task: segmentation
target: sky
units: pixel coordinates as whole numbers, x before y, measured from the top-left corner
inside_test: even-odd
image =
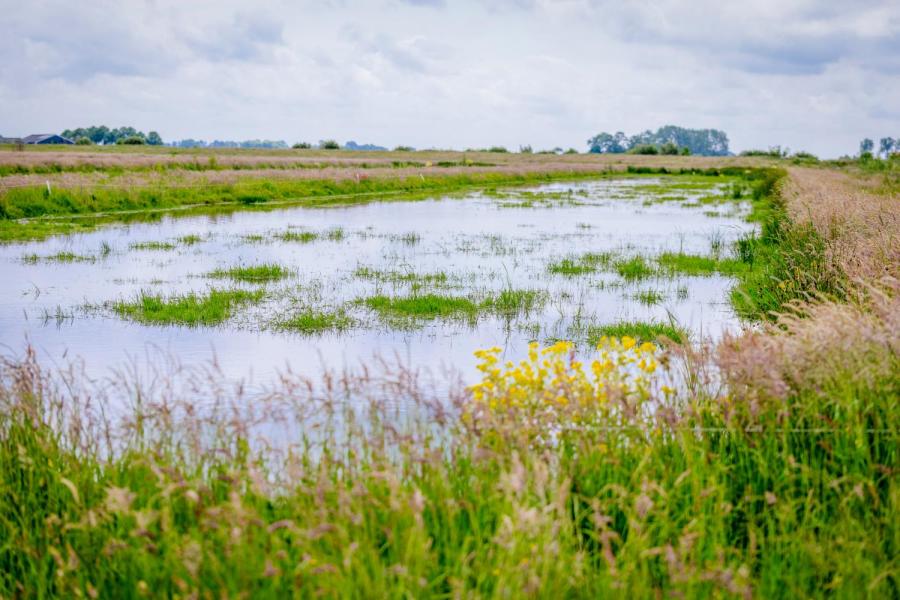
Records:
[[[289,143],[324,139],[428,148],[465,148],[491,146],[586,149],[586,139],[601,131],[634,133],[668,124],[726,130],[733,151],[777,145],[829,157],[855,153],[861,138],[900,137],[900,0],[869,0],[863,4],[841,0],[367,0],[213,0],[0,0],[0,136],[27,135],[98,124],[158,131],[164,139],[283,139]]]

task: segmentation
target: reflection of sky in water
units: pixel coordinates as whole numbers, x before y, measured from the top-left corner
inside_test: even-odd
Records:
[[[588,252],[614,251],[652,255],[667,250],[707,254],[714,238],[724,246],[751,227],[736,215],[714,217],[672,201],[646,205],[633,186],[652,182],[645,179],[546,185],[540,191],[578,191],[568,198],[528,207],[510,207],[523,198],[486,198],[479,195],[412,202],[386,202],[334,208],[297,208],[166,219],[159,222],[105,227],[90,233],[0,248],[0,337],[4,346],[19,351],[27,338],[45,359],[80,356],[93,373],[121,365],[129,357],[143,357],[149,345],[158,346],[188,364],[207,362],[214,356],[228,376],[264,381],[288,363],[294,371],[316,375],[324,364],[339,369],[357,365],[375,355],[397,356],[412,366],[431,368],[457,367],[467,379],[473,377],[473,349],[500,345],[510,360],[522,357],[539,324],[537,339],[564,338],[576,314],[598,325],[622,319],[675,319],[695,332],[715,336],[737,324],[727,302],[728,278],[712,277],[647,280],[622,287],[614,274],[602,273],[570,278],[547,274],[547,262]],[[450,275],[451,294],[497,293],[508,286],[549,291],[551,300],[538,312],[509,321],[486,315],[474,323],[433,321],[416,330],[393,331],[359,306],[349,310],[364,323],[348,332],[306,336],[272,330],[271,322],[302,306],[337,307],[358,297],[378,293],[406,295],[408,285],[361,280],[352,275],[358,267],[420,273],[442,271]],[[155,327],[124,322],[105,310],[82,310],[85,305],[132,298],[141,290],[165,294],[230,285],[202,276],[214,268],[274,261],[296,271],[296,276],[267,286],[271,297],[259,306],[240,309],[232,321],[214,328]],[[321,232],[340,226],[345,234],[341,241],[322,239],[313,243],[282,242],[271,236],[290,227]],[[171,251],[129,249],[133,243],[170,240],[193,233],[204,238],[200,243]],[[61,250],[97,257],[94,262],[24,264],[23,255],[51,255]],[[663,291],[665,299],[659,306],[645,307],[631,297],[643,288]],[[242,237],[257,234],[267,238],[261,243],[247,243]],[[107,257],[99,255],[103,241],[113,248]],[[60,310],[73,318],[44,319]],[[403,240],[408,232],[419,236],[414,244]],[[687,286],[687,299],[676,291]]]

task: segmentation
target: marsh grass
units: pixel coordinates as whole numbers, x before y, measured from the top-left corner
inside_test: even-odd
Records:
[[[262,283],[276,281],[289,277],[292,273],[290,269],[274,263],[265,263],[263,264],[244,266],[238,266],[227,269],[218,269],[209,273],[208,276],[214,278],[225,278],[240,282],[247,282],[252,283],[257,282]]]
[[[318,233],[310,231],[289,231],[280,233],[275,236],[278,239],[284,242],[312,243],[318,240],[320,236]]]
[[[22,262],[26,264],[36,264],[40,262],[74,263],[85,262],[95,262],[96,258],[92,256],[76,254],[70,251],[61,251],[54,254],[41,256],[36,254],[29,254],[22,257]]]
[[[351,328],[354,324],[354,320],[342,309],[331,311],[308,308],[296,313],[285,319],[276,322],[276,328],[288,331],[305,334],[315,334],[329,331],[338,332]]]
[[[577,257],[567,257],[557,262],[553,262],[548,265],[547,269],[549,273],[567,276],[576,276],[593,273],[602,269],[608,269],[613,263],[616,254],[610,252],[602,253],[587,253]]]
[[[360,279],[383,283],[400,284],[411,284],[417,288],[436,287],[444,287],[450,284],[451,278],[446,272],[441,271],[430,273],[418,273],[414,271],[384,270],[362,266],[353,271],[353,276]]]
[[[149,241],[145,242],[137,242],[130,244],[130,248],[134,250],[170,251],[175,250],[177,246],[176,242],[162,241]]]
[[[648,260],[642,256],[634,256],[634,257],[618,259],[613,264],[616,273],[626,281],[636,281],[645,279],[654,275],[656,271]]]
[[[198,326],[208,326],[220,324],[231,316],[235,308],[241,305],[260,301],[264,295],[264,291],[228,290],[213,289],[204,294],[192,293],[167,297],[142,291],[134,301],[120,301],[113,304],[112,309],[115,313],[124,318],[146,324]]]
[[[693,276],[706,276],[716,274],[731,276],[746,272],[751,266],[740,259],[730,258],[718,258],[714,256],[705,256],[692,254],[667,252],[660,255],[657,259],[659,265],[664,272],[681,274]]]
[[[676,324],[653,321],[618,321],[618,322],[602,325],[591,325],[586,328],[586,337],[589,345],[596,346],[602,337],[621,337],[628,336],[642,342],[655,342],[667,339],[677,344],[684,342],[687,338],[685,330]]]
[[[395,323],[398,319],[412,322],[419,320],[460,318],[473,321],[481,314],[491,314],[507,317],[511,317],[534,310],[546,300],[546,294],[536,290],[505,289],[497,294],[488,294],[479,299],[471,297],[428,293],[397,297],[377,295],[356,301]]]
[[[652,306],[660,304],[665,300],[666,295],[656,289],[648,289],[644,290],[641,290],[632,295],[633,299],[646,306]]]

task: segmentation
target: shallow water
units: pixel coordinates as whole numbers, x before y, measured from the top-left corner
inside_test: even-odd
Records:
[[[657,278],[628,283],[612,271],[569,277],[548,273],[548,263],[590,252],[653,256],[667,250],[709,255],[712,244],[723,247],[753,227],[741,218],[748,207],[735,199],[698,207],[694,200],[725,189],[713,179],[707,189],[678,190],[685,200],[673,200],[658,180],[644,178],[553,184],[499,194],[476,193],[411,202],[380,202],[336,208],[289,208],[211,216],[171,217],[152,223],[109,226],[84,234],[0,247],[0,341],[17,352],[29,341],[44,360],[59,364],[78,356],[95,375],[160,349],[188,365],[215,360],[226,377],[264,382],[286,367],[314,378],[325,365],[335,370],[369,362],[373,356],[396,357],[409,366],[434,370],[457,369],[467,381],[475,378],[473,350],[498,345],[513,360],[525,354],[528,342],[572,337],[581,323],[604,324],[623,319],[676,321],[696,335],[716,337],[740,325],[726,299],[733,280],[722,276]],[[408,296],[411,284],[374,281],[354,274],[361,268],[402,273],[445,273],[448,281],[435,292],[476,298],[508,288],[538,290],[548,299],[538,310],[509,317],[481,315],[475,320],[437,320],[401,323],[387,322],[354,300],[375,294]],[[163,295],[230,287],[267,290],[264,301],[237,309],[232,318],[217,327],[150,326],[125,321],[110,309],[111,302],[134,299],[142,290]],[[278,330],[275,323],[303,307],[344,308],[357,323],[346,331],[307,335]],[[294,271],[288,279],[263,285],[232,283],[207,277],[213,269],[274,262]],[[282,241],[275,236],[286,231],[310,231],[322,234],[315,242]],[[664,298],[659,305],[645,306],[633,297],[639,290],[658,290]],[[173,242],[176,249],[147,250],[132,247],[143,242]],[[62,251],[90,259],[65,263],[45,258]],[[194,244],[179,243],[177,239],[190,234],[202,237]],[[324,235],[340,227],[343,237]]]

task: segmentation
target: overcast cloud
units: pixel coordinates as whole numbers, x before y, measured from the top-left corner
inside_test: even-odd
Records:
[[[634,132],[667,124],[725,129],[735,150],[779,144],[831,156],[855,152],[861,137],[900,136],[900,1],[874,0],[866,3],[792,0],[667,0],[652,2],[589,0],[322,0],[216,1],[150,0],[0,0],[0,135],[22,135],[96,124],[158,130],[166,140],[186,138],[221,139],[266,138],[314,142],[326,138],[392,145],[463,148],[490,145],[585,148],[585,139],[601,130]]]

